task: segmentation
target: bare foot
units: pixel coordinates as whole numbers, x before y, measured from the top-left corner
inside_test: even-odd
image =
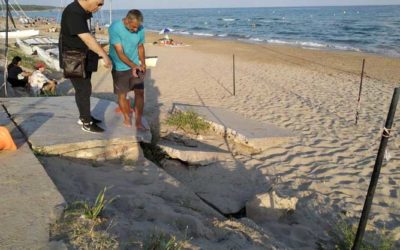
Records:
[[[114,111],[117,113],[122,113],[121,109],[119,108],[121,107],[117,107],[117,109],[116,107]],[[135,110],[131,108],[130,111],[130,113],[133,113],[134,111]]]
[[[147,131],[150,129],[146,128],[143,124],[136,124],[136,129],[140,131]]]
[[[125,127],[131,128],[132,127],[132,123],[131,120],[125,120],[123,123]]]

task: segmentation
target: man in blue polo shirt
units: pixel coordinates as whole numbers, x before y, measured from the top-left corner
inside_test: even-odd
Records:
[[[114,85],[114,93],[118,95],[118,102],[124,118],[124,125],[128,127],[132,126],[129,101],[127,101],[126,96],[128,92],[133,90],[135,94],[135,125],[138,130],[146,130],[145,126],[142,123],[142,117],[144,105],[144,79],[146,70],[144,40],[144,29],[142,25],[143,19],[142,13],[138,10],[130,10],[125,18],[117,21],[112,24],[109,29],[110,47],[110,57],[112,61],[113,67],[112,73]]]

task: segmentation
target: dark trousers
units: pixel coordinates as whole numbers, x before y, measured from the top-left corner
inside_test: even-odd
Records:
[[[90,98],[92,91],[91,76],[91,72],[87,72],[87,78],[72,78],[70,79],[75,90],[75,98],[76,102],[80,115],[79,119],[81,119],[83,123],[90,123],[91,121],[91,115]]]

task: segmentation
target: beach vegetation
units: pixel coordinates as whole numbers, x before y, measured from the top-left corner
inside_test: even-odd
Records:
[[[177,240],[176,236],[166,234],[162,232],[155,232],[145,241],[143,249],[148,250],[179,250],[183,249],[183,248],[187,241],[183,241]]]
[[[88,201],[77,203],[77,205],[81,205],[82,211],[82,215],[86,218],[91,220],[95,220],[99,218],[100,215],[106,207],[107,206],[113,202],[117,197],[113,197],[113,198],[107,200],[105,197],[105,194],[107,190],[106,186],[97,196],[95,203],[91,205]]]
[[[192,111],[187,111],[185,112],[179,111],[173,113],[167,118],[166,123],[167,125],[174,126],[178,129],[182,129],[186,132],[193,132],[197,134],[201,132],[207,131],[210,127],[210,124],[200,117],[196,112]]]
[[[394,250],[394,241],[392,237],[385,231],[387,230],[382,230],[380,231],[368,231],[364,234],[364,238],[360,248],[362,250]],[[335,250],[351,250],[354,242],[357,231],[357,227],[345,221],[341,221],[341,222],[337,224],[336,228],[333,230],[332,234],[335,244]]]
[[[67,206],[62,216],[56,223],[51,226],[50,235],[51,240],[59,241],[63,241],[75,249],[119,249],[119,243],[116,236],[110,233],[110,229],[114,226],[113,221],[109,222],[106,218],[100,216],[105,208],[116,199],[114,198],[110,199],[106,199],[105,194],[108,188],[104,188],[98,195],[95,202],[91,205],[87,202],[77,201],[79,202],[74,202]]]
[[[32,147],[32,151],[35,156],[50,156],[50,155],[47,151],[40,147]]]

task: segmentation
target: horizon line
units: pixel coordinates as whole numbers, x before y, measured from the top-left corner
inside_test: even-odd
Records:
[[[303,8],[332,7],[363,7],[384,6],[400,6],[400,2],[399,4],[362,4],[356,5],[358,4],[348,5],[305,5],[283,6],[278,6],[280,5],[274,6],[244,6],[226,7],[228,6],[222,7],[194,7],[196,8],[185,7],[179,8],[181,7],[161,8],[138,8],[141,10],[183,10],[204,9],[226,9],[245,8],[249,9],[254,8]],[[38,4],[20,4],[20,6],[28,5],[33,6],[42,6],[60,8],[64,8],[65,6],[40,5]],[[125,8],[113,8],[113,10],[128,10]],[[102,10],[109,10],[109,8],[105,8]]]
[[[399,4],[370,4],[350,5],[308,5],[288,6],[245,6],[225,7],[198,7],[194,8],[186,7],[178,8],[180,7],[166,8],[139,8],[142,10],[170,10],[201,9],[225,9],[246,8],[290,8],[319,7],[361,7],[382,6],[400,6],[400,2]],[[117,8],[114,10],[125,10],[127,9],[121,8]]]

